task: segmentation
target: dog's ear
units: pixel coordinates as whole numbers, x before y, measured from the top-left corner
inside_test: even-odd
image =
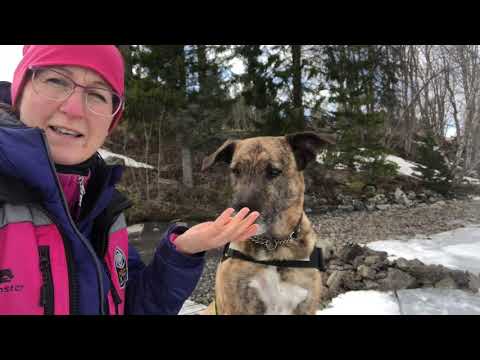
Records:
[[[215,163],[221,161],[225,162],[229,165],[231,161],[235,150],[236,145],[238,141],[236,140],[227,140],[224,144],[217,149],[214,153],[204,158],[201,171],[203,172],[209,168]]]
[[[298,170],[303,171],[309,162],[315,158],[319,149],[328,145],[334,145],[336,142],[336,134],[307,132],[303,132],[301,133],[290,134],[285,136],[293,151],[296,161]]]

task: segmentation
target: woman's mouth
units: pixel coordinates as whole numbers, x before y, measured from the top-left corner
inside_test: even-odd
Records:
[[[65,136],[69,136],[71,137],[78,138],[83,136],[82,134],[73,130],[67,129],[62,127],[54,126],[49,126],[49,130],[50,129],[57,134]]]

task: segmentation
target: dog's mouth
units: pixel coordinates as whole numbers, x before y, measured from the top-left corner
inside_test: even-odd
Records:
[[[259,225],[259,227],[255,235],[256,236],[258,236],[264,234],[268,231],[268,227],[269,227],[267,223],[266,218],[264,215],[260,214],[259,219],[258,217],[255,223],[255,224]],[[235,211],[232,215],[233,216],[235,216],[238,212],[239,211]]]
[[[255,235],[256,236],[258,236],[266,233],[267,231],[267,226],[263,220],[262,219],[258,219],[260,220],[257,220],[256,224],[259,225],[258,229]]]

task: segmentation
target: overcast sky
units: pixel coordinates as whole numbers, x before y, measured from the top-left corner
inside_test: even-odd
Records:
[[[0,45],[0,81],[7,81],[11,82],[13,78],[13,74],[16,67],[21,59],[22,55],[22,49],[23,45]]]

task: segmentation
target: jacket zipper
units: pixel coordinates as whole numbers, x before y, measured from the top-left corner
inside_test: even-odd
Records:
[[[79,308],[79,298],[78,283],[77,274],[75,270],[75,264],[73,258],[71,246],[60,226],[57,225],[53,217],[47,210],[42,207],[37,206],[35,207],[48,217],[52,224],[55,224],[62,238],[66,256],[67,268],[69,280],[69,289],[70,315],[76,315],[80,313]]]
[[[85,177],[83,176],[79,176],[78,178],[79,192],[78,209],[79,213],[82,205],[82,201],[85,194],[85,184],[84,186],[85,181]]]
[[[82,202],[83,198],[86,192],[85,189],[85,177],[80,175],[77,180],[79,188],[79,194],[78,205],[76,211],[76,215],[77,221],[79,221],[81,213],[82,208],[81,210]]]
[[[112,279],[111,274],[108,268],[106,263],[104,262],[105,267],[108,278],[110,282],[110,292],[112,296],[113,301],[115,305],[115,315],[119,315],[119,305],[122,303],[121,298],[117,291]]]
[[[75,224],[69,211],[67,203],[59,182],[58,176],[57,174],[45,136],[45,132],[40,129],[41,137],[48,155],[48,159],[50,166],[52,174],[53,173],[56,185],[59,192],[63,208],[72,227],[74,231],[80,239],[83,244],[89,252],[94,262],[99,286],[99,300],[100,304],[99,309],[101,315],[105,315],[104,304],[105,304],[104,287],[102,275],[101,265],[91,244],[80,232]]]
[[[52,272],[50,258],[49,246],[39,246],[40,269],[42,276],[42,283],[40,295],[40,304],[44,309],[44,315],[54,315],[54,292]]]

